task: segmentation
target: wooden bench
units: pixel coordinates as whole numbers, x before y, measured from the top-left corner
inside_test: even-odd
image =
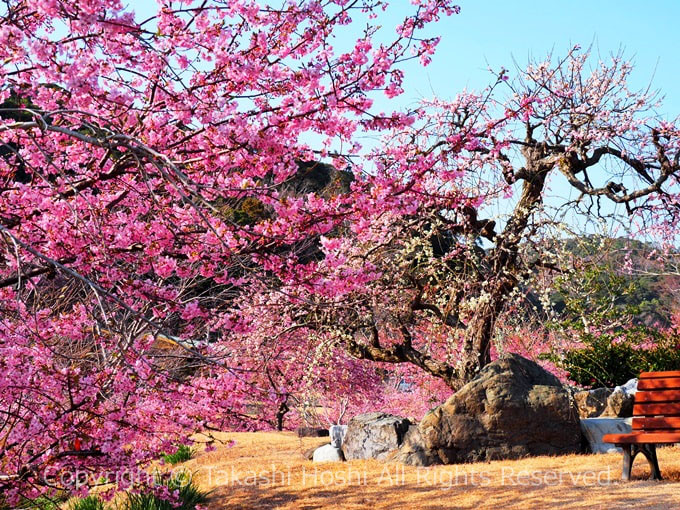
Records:
[[[638,382],[637,392],[634,397],[634,405],[632,425],[632,432],[627,434],[606,434],[602,440],[607,443],[612,443],[623,449],[623,459],[622,480],[629,480],[633,462],[637,453],[642,453],[648,460],[651,470],[651,479],[662,480],[656,453],[656,444],[671,444],[680,442],[680,371],[670,371],[668,372],[641,372]]]

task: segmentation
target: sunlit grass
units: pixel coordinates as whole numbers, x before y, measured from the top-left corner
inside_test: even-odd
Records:
[[[183,466],[195,473],[194,479],[201,488],[213,491],[206,504],[208,509],[366,509],[416,508],[433,510],[443,508],[478,509],[495,508],[511,509],[548,508],[606,509],[613,508],[680,508],[680,447],[660,448],[658,454],[664,482],[648,481],[649,469],[643,457],[636,459],[631,482],[620,482],[621,454],[538,457],[507,461],[419,468],[370,460],[341,463],[315,464],[303,458],[304,451],[328,442],[328,438],[299,438],[291,433],[260,432],[256,433],[226,433],[219,436],[226,441],[235,440],[234,446],[219,446],[215,452],[199,453]]]

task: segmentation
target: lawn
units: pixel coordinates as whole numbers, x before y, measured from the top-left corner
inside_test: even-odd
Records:
[[[376,509],[505,508],[555,508],[560,509],[585,508],[680,508],[680,447],[661,448],[657,454],[665,481],[657,482],[646,480],[649,473],[644,456],[636,459],[632,482],[620,482],[621,454],[574,455],[555,457],[539,457],[510,461],[419,468],[370,460],[331,464],[316,464],[304,459],[304,452],[317,445],[326,444],[327,438],[298,438],[292,433],[225,433],[219,438],[236,441],[233,446],[219,445],[215,451],[200,453],[180,466],[195,472],[195,480],[203,487],[212,491],[208,506],[209,510],[243,509]]]

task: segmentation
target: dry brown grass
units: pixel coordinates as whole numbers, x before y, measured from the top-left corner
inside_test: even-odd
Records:
[[[680,508],[680,447],[661,448],[658,454],[664,482],[647,481],[648,467],[642,455],[636,461],[631,482],[620,482],[621,455],[573,455],[557,457],[540,457],[509,461],[419,468],[375,461],[354,461],[343,463],[315,464],[303,458],[303,452],[314,446],[327,443],[327,438],[298,438],[292,433],[261,433],[225,433],[220,438],[237,441],[234,446],[219,446],[216,451],[200,454],[183,465],[194,472],[198,484],[212,491],[208,508],[212,510],[244,509],[430,509],[453,508],[457,509],[518,508],[584,509],[641,508],[668,509]],[[526,472],[526,478],[517,477]]]

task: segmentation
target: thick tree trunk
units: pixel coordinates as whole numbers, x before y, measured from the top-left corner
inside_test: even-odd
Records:
[[[494,308],[487,303],[480,307],[472,319],[467,326],[463,351],[463,361],[460,376],[464,382],[468,382],[473,379],[482,368],[491,361],[490,354],[491,342],[496,318]]]
[[[520,243],[528,226],[530,217],[536,208],[542,201],[542,195],[547,174],[552,167],[552,163],[535,161],[536,154],[531,151],[526,151],[527,167],[533,170],[530,177],[524,182],[522,194],[504,230],[495,240],[496,244],[489,256],[490,268],[490,289],[480,297],[482,301],[466,328],[461,378],[466,382],[474,378],[481,369],[491,361],[490,350],[497,319],[508,301],[510,293],[517,284],[517,265],[520,249]]]
[[[465,339],[462,356],[463,360],[459,376],[463,382],[468,382],[474,378],[484,366],[491,362],[491,345],[495,332],[496,322],[506,303],[508,295],[514,287],[514,281],[507,279],[502,279],[497,285],[485,298],[484,302],[480,304],[473,316],[466,326]]]

